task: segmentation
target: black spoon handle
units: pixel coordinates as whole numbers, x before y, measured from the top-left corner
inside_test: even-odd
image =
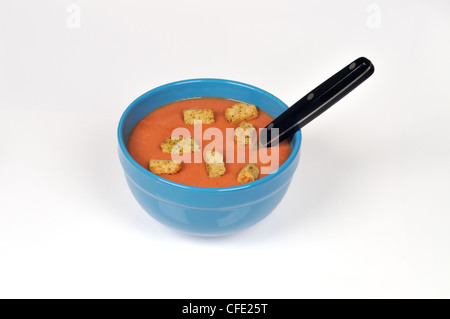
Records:
[[[360,57],[335,74],[301,99],[270,123],[263,131],[260,138],[260,147],[269,147],[277,144],[283,140],[291,136],[298,130],[320,115],[372,75],[374,72],[374,65],[366,58]],[[279,128],[278,135],[273,133],[270,128]]]

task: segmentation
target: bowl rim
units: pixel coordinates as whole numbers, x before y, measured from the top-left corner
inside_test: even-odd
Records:
[[[276,171],[265,176],[253,182],[235,186],[227,187],[214,188],[193,186],[174,182],[159,176],[147,170],[134,160],[128,151],[122,134],[125,121],[136,106],[143,100],[154,94],[174,86],[195,83],[211,83],[240,86],[265,96],[273,100],[280,105],[288,109],[287,105],[274,95],[260,88],[244,83],[231,80],[212,78],[198,78],[196,79],[189,79],[168,83],[154,88],[141,95],[130,104],[123,113],[120,119],[117,131],[118,137],[119,147],[122,153],[129,162],[142,173],[147,176],[160,182],[177,188],[207,193],[228,192],[232,192],[244,190],[255,187],[268,182],[273,179],[284,171],[292,164],[300,149],[302,137],[301,130],[297,131],[294,136],[294,143],[289,156],[286,160]]]

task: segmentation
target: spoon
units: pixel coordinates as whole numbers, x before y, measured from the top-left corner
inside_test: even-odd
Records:
[[[280,142],[290,137],[297,131],[317,117],[362,83],[374,73],[374,67],[370,60],[364,57],[360,57],[332,76],[309,93],[276,118],[261,131],[260,137],[259,148],[275,146]],[[279,130],[277,135],[275,131],[274,128]]]

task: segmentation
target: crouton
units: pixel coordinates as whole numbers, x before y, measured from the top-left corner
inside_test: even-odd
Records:
[[[223,156],[221,153],[213,151],[207,151],[205,155],[205,159],[206,167],[208,174],[209,178],[219,177],[225,174],[226,169],[223,160]]]
[[[255,105],[243,103],[239,103],[234,105],[230,108],[227,108],[225,112],[225,117],[227,121],[233,124],[236,124],[241,122],[245,120],[250,120],[256,118],[258,115],[258,111]]]
[[[181,162],[179,161],[165,160],[159,160],[151,159],[149,163],[149,168],[151,172],[158,175],[165,174],[175,174],[179,172],[181,168]]]
[[[241,170],[238,175],[237,178],[238,183],[241,184],[252,182],[258,179],[260,171],[258,166],[252,163],[245,165]]]
[[[177,153],[181,155],[183,154],[184,150],[186,150],[186,152],[192,152],[192,153],[200,150],[199,146],[194,139],[190,138],[184,138],[180,136],[181,137],[174,137],[168,138],[161,143],[161,148],[164,153]]]
[[[256,131],[254,125],[250,123],[244,121],[240,123],[238,127],[235,131],[234,139],[236,143],[240,144],[247,145],[253,141],[255,137],[256,133]]]
[[[183,111],[184,121],[186,124],[193,125],[195,120],[196,121],[202,121],[202,124],[210,124],[215,122],[215,120],[214,113],[212,109],[186,109],[184,110]]]

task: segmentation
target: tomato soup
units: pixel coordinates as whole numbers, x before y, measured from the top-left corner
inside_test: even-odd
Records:
[[[240,125],[229,123],[225,117],[225,111],[240,101],[218,98],[195,98],[174,102],[154,110],[138,122],[130,135],[128,142],[128,150],[130,155],[143,167],[149,171],[149,161],[154,159],[161,160],[172,160],[172,154],[163,152],[161,145],[166,139],[173,136],[173,131],[178,128],[187,128],[192,138],[199,142],[201,153],[215,138],[206,139],[204,133],[209,128],[219,128],[223,133],[222,149],[215,150],[222,153],[226,171],[221,177],[209,177],[204,161],[195,163],[193,152],[191,158],[191,162],[182,162],[180,171],[174,174],[160,174],[164,178],[182,184],[201,187],[227,187],[239,185],[237,177],[243,167],[249,163],[252,152],[260,153],[262,150],[257,150],[250,145],[245,145],[245,155],[239,154],[234,136],[226,133],[227,128],[232,131]],[[187,109],[212,109],[214,113],[214,123],[202,125],[200,142],[194,131],[194,125],[186,124],[182,112]],[[277,156],[278,167],[285,162],[290,153],[290,145],[288,141],[283,141],[278,145],[268,149],[263,149],[269,156]],[[245,122],[252,123],[257,132],[269,124],[274,118],[258,108],[258,116]],[[257,160],[252,162],[262,169],[271,165],[257,155]],[[271,169],[265,172],[261,171],[258,178],[262,178],[275,169]]]

